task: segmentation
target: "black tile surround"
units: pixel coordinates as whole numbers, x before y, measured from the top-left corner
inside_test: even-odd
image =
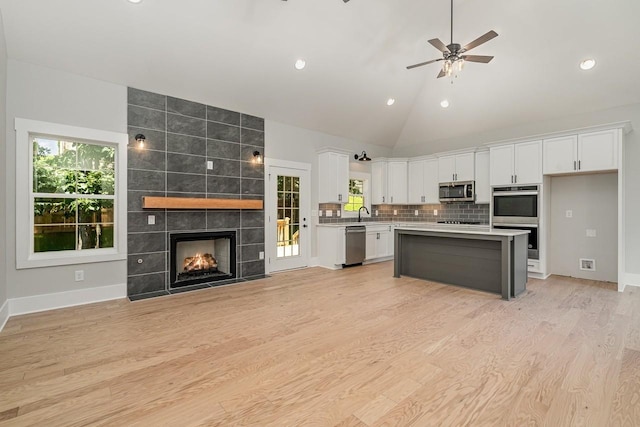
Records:
[[[253,151],[264,153],[264,119],[151,92],[128,88],[128,130],[130,142],[128,151],[128,294],[132,300],[169,293],[169,234],[176,232],[186,232],[236,230],[237,280],[264,277],[264,261],[259,259],[259,253],[264,251],[264,211],[218,210],[192,210],[142,209],[142,196],[264,199],[264,165],[252,163]],[[138,132],[146,136],[145,149],[139,149],[133,138]],[[148,215],[155,215],[155,225],[148,225]],[[207,161],[213,162],[213,169],[207,170]],[[216,286],[229,282],[216,282]]]

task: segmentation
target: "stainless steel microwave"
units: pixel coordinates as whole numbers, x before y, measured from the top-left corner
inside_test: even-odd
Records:
[[[440,183],[439,188],[439,199],[441,203],[464,201],[475,201],[475,185],[474,181],[466,181],[462,182],[458,182]]]

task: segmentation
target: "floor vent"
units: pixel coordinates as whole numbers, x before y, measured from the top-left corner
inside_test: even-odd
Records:
[[[580,270],[592,271],[596,271],[596,263],[594,259],[580,259]]]

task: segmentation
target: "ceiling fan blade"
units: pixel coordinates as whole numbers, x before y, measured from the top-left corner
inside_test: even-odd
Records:
[[[445,70],[440,70],[439,75],[438,73],[437,78],[441,78],[445,76],[446,75],[444,71]]]
[[[492,30],[471,42],[470,43],[463,47],[462,51],[468,51],[498,36],[498,34],[494,31]]]
[[[429,40],[428,39],[428,43],[429,43],[433,46],[440,51],[444,53],[450,53],[450,51],[447,47],[442,41],[437,38]]]
[[[461,58],[465,60],[465,61],[483,63],[488,63],[495,57],[493,56],[473,55],[462,55]]]
[[[422,66],[444,60],[441,58],[438,59],[436,59],[420,63],[412,65],[406,67],[407,69],[411,69]]]

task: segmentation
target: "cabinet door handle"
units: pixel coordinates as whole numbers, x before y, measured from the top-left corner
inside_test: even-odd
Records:
[[[581,160],[579,160],[578,163],[578,170],[581,170]]]
[[[380,233],[377,233],[377,240],[381,239],[380,238]]]
[[[390,199],[391,203],[393,203],[393,196],[391,196]]]
[[[517,183],[517,175],[514,175],[514,183]]]
[[[577,170],[576,163],[575,159],[574,162],[574,170]]]
[[[384,204],[385,200],[385,196],[382,196],[382,201]]]

